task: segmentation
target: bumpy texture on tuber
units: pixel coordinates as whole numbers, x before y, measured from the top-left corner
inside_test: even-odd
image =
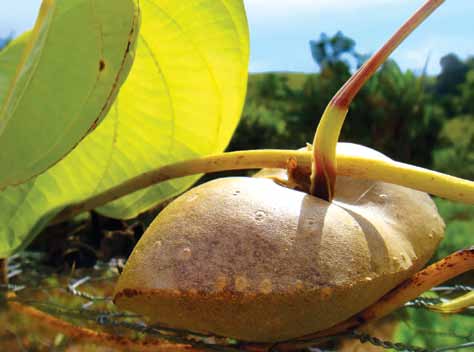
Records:
[[[422,192],[386,183],[338,177],[334,202],[330,203],[301,192],[286,188],[267,178],[234,177],[215,180],[190,190],[174,201],[156,218],[134,250],[116,287],[115,303],[121,308],[143,314],[153,323],[250,341],[270,342],[293,338],[325,329],[355,314],[376,301],[395,286],[422,268],[434,252],[443,236],[444,224],[429,196]],[[337,146],[358,154],[384,156],[366,147],[341,143]]]

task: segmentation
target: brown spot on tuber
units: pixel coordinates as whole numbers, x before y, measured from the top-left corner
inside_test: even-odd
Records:
[[[249,286],[249,284],[247,278],[244,276],[237,276],[235,279],[235,289],[239,292],[244,292]]]

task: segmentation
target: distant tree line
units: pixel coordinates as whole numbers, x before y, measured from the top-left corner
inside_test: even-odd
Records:
[[[424,73],[417,75],[411,71],[402,71],[395,61],[389,59],[364,87],[352,104],[342,132],[341,140],[359,143],[372,147],[383,152],[394,159],[440,170],[468,178],[474,178],[474,57],[462,61],[456,54],[448,54],[441,59],[441,73],[436,76],[429,76]],[[331,37],[323,33],[319,39],[310,42],[310,51],[320,73],[308,74],[276,73],[250,75],[248,93],[242,120],[228,150],[263,148],[299,148],[312,141],[314,130],[325,107],[334,94],[350,76],[352,65],[360,66],[368,56],[357,53],[355,41],[339,32]]]

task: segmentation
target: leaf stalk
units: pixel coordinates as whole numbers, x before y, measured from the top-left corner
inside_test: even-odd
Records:
[[[146,172],[95,196],[67,207],[54,218],[52,223],[58,223],[69,219],[83,212],[92,210],[132,193],[162,182],[172,179],[196,174],[218,172],[234,170],[243,170],[267,168],[275,168],[286,169],[289,163],[296,160],[299,169],[309,175],[311,171],[312,151],[278,150],[250,150],[212,155],[184,161],[168,165]],[[386,159],[342,153],[338,153],[336,156],[337,164],[336,174],[342,176],[348,176],[360,179],[378,180],[420,190],[441,197],[474,205],[474,182],[426,169]]]
[[[445,1],[443,0],[427,0],[425,4],[410,17],[386,43],[349,79],[330,101],[322,116],[314,137],[313,144],[313,162],[311,176],[311,182],[310,193],[315,196],[331,201],[333,197],[334,193],[336,173],[333,171],[337,168],[336,163],[336,147],[342,127],[350,105],[356,95],[367,81],[386,60],[389,56],[404,40],[411,33],[437,8]]]

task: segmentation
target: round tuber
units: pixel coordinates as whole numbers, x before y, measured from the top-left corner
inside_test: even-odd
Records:
[[[136,246],[117,284],[114,301],[119,307],[144,315],[153,323],[197,332],[230,337],[247,341],[271,342],[285,340],[326,329],[350,317],[375,302],[390,290],[422,268],[433,254],[443,236],[444,224],[429,196],[416,190],[377,181],[338,177],[335,197],[331,203],[299,191],[285,187],[268,178],[233,177],[214,180],[190,190],[169,204],[157,217]],[[339,143],[338,147],[359,155],[385,156],[368,148],[359,145]]]

